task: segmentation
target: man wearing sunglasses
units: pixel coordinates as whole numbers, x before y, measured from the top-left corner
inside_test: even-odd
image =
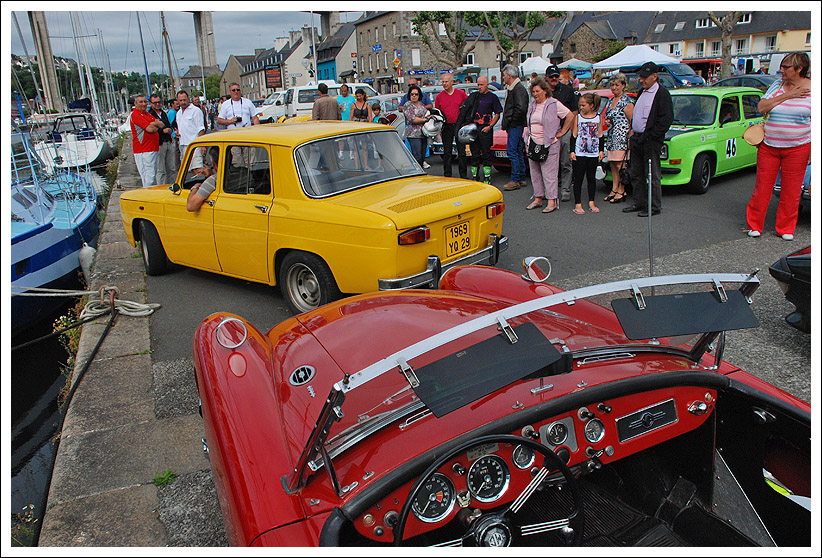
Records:
[[[174,146],[174,142],[172,136],[172,128],[168,116],[162,107],[162,100],[158,94],[151,94],[148,113],[163,122],[163,128],[159,131],[159,147],[157,155],[157,161],[155,181],[159,184],[170,184],[174,179],[176,174],[178,158]]]
[[[229,88],[230,98],[222,104],[217,120],[218,124],[224,125],[228,129],[251,126],[261,124],[257,115],[257,110],[252,101],[246,98],[241,96],[241,88],[239,84],[235,82],[230,84]]]

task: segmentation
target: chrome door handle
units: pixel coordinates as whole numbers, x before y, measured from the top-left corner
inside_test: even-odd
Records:
[[[262,213],[266,213],[268,208],[267,207],[267,206],[258,205],[254,205],[255,208],[259,209]]]
[[[213,207],[215,202],[213,201],[215,200],[206,200],[205,203],[209,205],[211,207]]]

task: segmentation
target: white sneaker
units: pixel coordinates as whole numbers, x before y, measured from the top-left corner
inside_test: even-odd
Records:
[[[748,236],[751,237],[758,237],[762,234],[761,233],[760,231],[753,230],[749,230],[748,232]]]
[[[423,166],[424,169],[426,169],[430,168],[430,164],[426,161],[424,161],[422,166]]]
[[[780,236],[782,239],[787,241],[791,241],[794,239],[794,235],[792,234],[784,234]]]

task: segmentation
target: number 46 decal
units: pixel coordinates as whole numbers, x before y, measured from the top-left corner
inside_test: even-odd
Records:
[[[726,141],[726,158],[731,158],[735,156],[736,152],[736,138],[731,138]]]

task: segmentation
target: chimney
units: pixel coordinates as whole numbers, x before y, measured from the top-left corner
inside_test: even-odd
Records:
[[[254,51],[254,56],[256,57],[258,56],[266,50],[267,49],[261,48],[255,48]]]
[[[289,47],[293,48],[301,36],[302,31],[300,30],[290,30],[289,33]]]

